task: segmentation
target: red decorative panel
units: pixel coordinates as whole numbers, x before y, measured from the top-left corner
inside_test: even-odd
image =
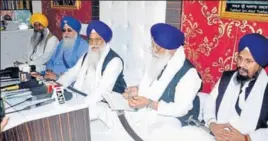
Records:
[[[57,36],[60,41],[61,39],[60,22],[63,17],[64,16],[69,15],[67,16],[72,16],[77,19],[81,21],[81,23],[86,23],[86,24],[91,20],[92,14],[92,4],[90,0],[81,1],[81,8],[76,10],[72,9],[59,9],[51,8],[51,1],[49,0],[42,0],[42,13],[43,13],[48,17],[49,21],[49,30]]]
[[[244,34],[256,32],[268,36],[268,23],[262,22],[257,22],[244,20],[222,19],[218,16],[219,1],[202,1],[183,1],[182,29],[185,33],[186,39],[185,48],[185,52],[190,60],[194,63],[201,75],[204,83],[203,92],[209,93],[219,78],[224,70],[231,70],[236,69],[236,63],[235,59],[237,55],[237,47],[239,40]]]

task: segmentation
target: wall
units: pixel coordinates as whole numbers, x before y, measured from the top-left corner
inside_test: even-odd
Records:
[[[113,37],[110,43],[110,47],[120,55],[124,61],[124,77],[128,86],[138,85],[143,75],[146,64],[148,60],[150,60],[151,55],[150,54],[151,50],[150,48],[151,40],[150,29],[153,24],[161,22],[161,23],[165,22],[166,16],[166,1],[100,1],[100,19],[110,26],[113,31]]]
[[[42,0],[42,13],[46,15],[48,17],[49,21],[49,28],[51,32],[57,36],[60,41],[62,39],[61,35],[60,24],[61,20],[65,15],[72,16],[79,20],[83,23],[87,24],[90,20],[91,21],[92,14],[91,5],[92,4],[91,1],[81,1],[81,7],[79,10],[67,9],[66,8],[62,9],[57,9],[51,8],[51,1]]]
[[[268,23],[257,22],[244,20],[243,21],[239,20],[223,19],[219,18],[218,13],[218,9],[219,1],[183,1],[183,7],[182,22],[181,29],[185,32],[186,40],[185,47],[185,51],[187,55],[197,68],[201,75],[204,83],[203,92],[210,92],[212,88],[220,77],[222,72],[225,70],[232,70],[236,68],[235,56],[238,54],[236,52],[239,39],[245,34],[255,32],[268,36]]]
[[[32,9],[33,13],[42,13],[42,2],[40,1],[32,1]]]
[[[181,21],[182,7],[182,1],[167,1],[166,4],[166,23],[170,24],[180,29],[181,25]]]

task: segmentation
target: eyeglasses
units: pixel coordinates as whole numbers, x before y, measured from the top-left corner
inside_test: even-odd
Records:
[[[158,45],[154,43],[152,43],[151,48],[151,50],[155,52],[159,52],[161,49],[162,48]]]
[[[73,30],[69,28],[65,29],[63,29],[62,32],[72,32]]]
[[[255,61],[248,59],[249,58],[244,59],[243,57],[239,56],[237,58],[237,63],[239,63],[239,64],[243,62],[244,60],[245,62],[246,63],[244,64],[249,65],[255,62]]]
[[[91,44],[100,45],[102,44],[102,39],[100,38],[94,38],[96,39],[90,38],[89,40],[89,44],[93,45]]]

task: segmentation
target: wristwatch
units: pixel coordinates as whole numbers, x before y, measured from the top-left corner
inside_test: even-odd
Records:
[[[150,108],[153,109],[153,101],[150,99],[148,99],[148,105],[147,103],[146,108]]]

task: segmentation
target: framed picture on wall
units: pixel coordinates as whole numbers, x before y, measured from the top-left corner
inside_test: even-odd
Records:
[[[80,9],[81,4],[81,0],[51,0],[51,8],[57,8],[72,9]]]
[[[219,8],[219,14],[221,18],[228,18],[233,19],[255,21],[259,21],[268,22],[268,1],[266,0],[254,0],[248,1],[230,0],[223,0],[225,1],[220,1]]]

